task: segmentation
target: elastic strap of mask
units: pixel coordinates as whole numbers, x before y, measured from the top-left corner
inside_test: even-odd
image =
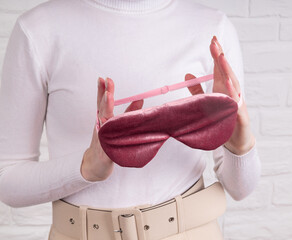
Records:
[[[208,74],[210,75],[207,75],[189,80],[175,84],[171,85],[167,85],[163,87],[148,91],[140,94],[125,98],[114,101],[114,106],[115,106],[130,102],[155,96],[167,93],[167,92],[179,89],[184,87],[188,87],[196,85],[206,81],[212,80],[213,78],[213,74]],[[240,95],[240,99],[238,103],[238,108],[240,108],[243,102],[242,95]]]
[[[193,86],[209,80],[212,80],[213,78],[213,74],[209,74],[211,75],[207,75],[200,77],[192,79],[182,82],[171,85],[167,85],[163,87],[151,90],[140,94],[125,98],[114,101],[114,106],[120,105],[126,103],[142,99],[148,98],[150,97],[159,95],[164,94],[170,91],[176,90],[181,88]]]

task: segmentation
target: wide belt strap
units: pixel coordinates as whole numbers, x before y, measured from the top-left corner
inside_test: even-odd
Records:
[[[74,239],[91,240],[95,239],[110,240],[158,240],[208,223],[214,220],[225,212],[226,208],[226,199],[224,190],[220,182],[216,182],[204,189],[203,177],[195,184],[182,194],[162,203],[153,206],[147,205],[142,205],[125,208],[94,208],[87,206],[76,206],[61,200],[53,201],[53,226],[58,232]]]

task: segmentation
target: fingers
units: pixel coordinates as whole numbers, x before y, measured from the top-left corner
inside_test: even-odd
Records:
[[[230,97],[234,99],[237,103],[239,100],[239,95],[233,84],[231,79],[229,77],[228,80],[226,82],[226,86],[230,95]]]
[[[223,53],[223,50],[216,37],[217,36],[213,36],[213,39],[212,37],[210,48],[211,54],[213,58],[216,63],[218,62],[217,60],[220,54]]]
[[[224,83],[225,87],[226,87],[229,94],[228,95],[234,99],[239,101],[239,97],[240,89],[239,83],[231,67],[227,61],[224,55],[223,50],[216,37],[215,35],[212,39],[210,47],[211,54],[214,60],[214,81],[220,82]]]
[[[223,51],[223,50],[220,44],[215,41],[215,38],[217,37],[214,36],[211,42],[210,47],[211,54],[213,58],[214,62],[214,79],[216,79],[218,81],[224,82],[224,76],[221,71],[219,65],[218,58]]]
[[[125,111],[126,112],[128,112],[140,109],[142,108],[144,101],[144,99],[139,100],[135,101],[134,101],[129,105]]]
[[[192,95],[204,93],[203,88],[202,90],[201,84],[199,84],[189,87],[188,88],[190,92]],[[189,73],[185,75],[185,81],[186,81],[196,78],[195,76]]]
[[[113,94],[110,92],[106,90],[104,96],[103,100],[102,98],[101,106],[104,106],[102,110],[101,111],[102,116],[106,118],[107,119],[111,118],[113,115],[114,99]]]
[[[114,116],[113,114],[114,102],[114,83],[112,79],[108,78],[105,80],[101,78],[99,78],[100,83],[98,87],[98,96],[97,103],[99,112],[99,116],[101,123],[102,124],[110,118]]]
[[[114,94],[114,83],[112,79],[111,78],[107,78],[107,91],[111,92],[112,94],[113,96]]]
[[[228,75],[231,78],[233,85],[237,91],[238,92],[240,92],[240,86],[236,76],[235,75],[231,67],[227,61],[225,57],[223,57],[224,63],[222,62],[220,63],[220,56],[223,52],[223,50],[216,36],[214,36],[212,40],[211,46],[213,42],[213,47],[217,48],[217,52],[221,53],[217,57],[217,63],[222,72],[223,77],[224,76]],[[222,63],[225,65],[223,67]]]
[[[233,71],[230,65],[224,55],[225,54],[223,54],[219,56],[219,65],[223,72],[225,76],[229,77],[231,80],[233,85],[238,93],[240,92],[240,88],[239,83],[236,76]]]
[[[97,109],[99,109],[101,100],[103,96],[105,89],[105,80],[103,78],[99,77],[98,80],[98,88],[97,103]]]

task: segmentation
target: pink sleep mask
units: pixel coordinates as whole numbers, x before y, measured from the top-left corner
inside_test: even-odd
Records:
[[[109,119],[100,127],[97,114],[97,127],[99,140],[104,151],[112,161],[123,167],[132,167],[139,168],[143,167],[153,159],[166,140],[171,137],[194,149],[213,150],[226,142],[231,136],[234,129],[237,117],[237,111],[241,101],[238,103],[228,96],[220,93],[211,93],[209,94],[199,94],[166,103],[162,105],[127,112],[113,117]],[[213,74],[168,86],[158,89],[152,90],[146,93],[123,99],[116,101],[115,105],[136,100],[163,93],[186,86],[191,86],[213,78]]]

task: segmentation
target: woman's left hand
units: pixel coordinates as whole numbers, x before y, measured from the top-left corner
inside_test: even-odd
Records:
[[[231,97],[237,102],[239,101],[241,92],[239,83],[237,78],[231,68],[224,55],[222,48],[219,43],[216,37],[214,36],[211,42],[210,47],[211,54],[213,58],[214,62],[214,75],[213,92],[223,93]],[[237,155],[242,155],[246,153],[254,146],[255,142],[255,138],[251,132],[249,118],[246,105],[243,99],[242,105],[238,109],[237,115],[237,119],[235,127],[231,137],[224,145],[228,149],[232,152]],[[192,87],[189,87],[189,91],[194,95],[203,92],[200,85],[196,85]],[[185,80],[189,80],[196,77],[190,74],[185,75]]]

